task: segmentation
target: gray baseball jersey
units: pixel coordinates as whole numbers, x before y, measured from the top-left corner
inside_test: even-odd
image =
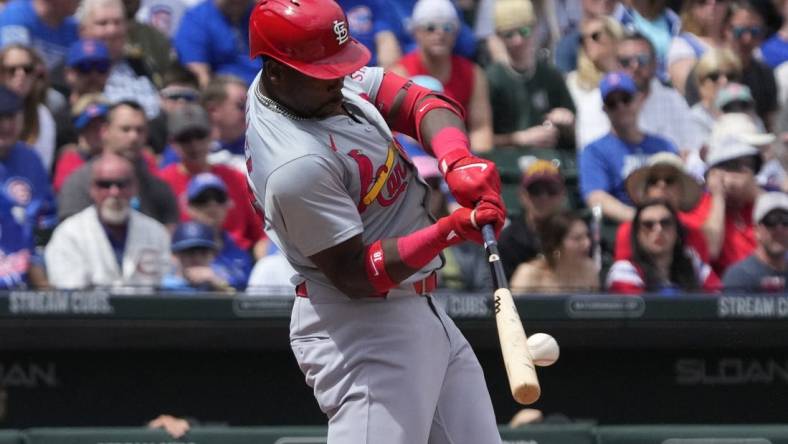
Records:
[[[411,282],[422,279],[442,265],[438,257],[384,298],[351,299],[337,290],[308,257],[360,234],[366,245],[380,239],[402,236],[433,223],[426,209],[428,189],[401,148],[397,145],[382,116],[372,104],[384,74],[381,68],[364,68],[345,79],[343,91],[345,109],[350,113],[321,119],[301,119],[284,113],[258,92],[259,74],[250,87],[247,114],[247,164],[250,186],[264,212],[266,233],[276,242],[298,273],[295,283],[305,282],[309,297],[295,297],[290,329],[291,348],[322,410],[329,418],[328,443],[333,444],[458,444],[501,443],[481,367],[468,344],[450,318],[427,296],[416,295]]]

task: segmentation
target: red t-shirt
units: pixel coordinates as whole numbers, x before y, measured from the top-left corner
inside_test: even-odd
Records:
[[[452,67],[449,80],[443,84],[445,94],[457,101],[467,110],[469,106],[470,100],[474,86],[474,63],[469,60],[457,55],[452,55],[451,60]],[[409,76],[424,75],[430,75],[426,68],[422,62],[418,50],[414,50],[401,58],[399,63],[407,72]]]
[[[223,180],[227,187],[230,207],[223,227],[238,245],[241,249],[248,250],[264,236],[261,222],[254,210],[247,189],[246,178],[242,173],[229,166],[218,164],[211,166],[209,171]],[[188,221],[186,189],[192,176],[181,163],[176,163],[159,170],[158,174],[161,179],[168,183],[177,197],[181,221]]]

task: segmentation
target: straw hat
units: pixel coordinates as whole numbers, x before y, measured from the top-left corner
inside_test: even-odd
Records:
[[[644,202],[647,182],[652,173],[659,171],[666,171],[676,176],[680,190],[679,203],[679,211],[688,211],[692,209],[697,205],[702,193],[702,189],[695,179],[686,173],[681,158],[674,153],[666,152],[660,152],[649,157],[646,165],[633,171],[627,178],[625,182],[625,189],[634,203]]]

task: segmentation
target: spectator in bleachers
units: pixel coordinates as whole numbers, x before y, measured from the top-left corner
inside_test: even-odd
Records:
[[[697,221],[693,221],[688,215],[697,205],[702,195],[703,191],[696,179],[687,173],[680,157],[674,153],[662,152],[650,156],[646,165],[632,172],[625,181],[625,187],[628,195],[635,206],[650,200],[660,199],[664,201],[677,211],[677,215],[685,230],[685,243],[687,248],[692,248],[701,260],[708,263],[709,257],[705,239]],[[631,249],[630,238],[632,223],[628,221],[620,224],[616,234],[615,251],[615,260],[629,259],[632,253]]]
[[[754,121],[760,130],[764,130],[765,126],[755,110],[755,103],[750,88],[739,83],[728,83],[718,91],[715,101],[715,106],[719,114],[723,115],[730,113],[745,113]]]
[[[162,224],[134,209],[132,203],[138,187],[133,164],[129,159],[112,152],[106,152],[89,164],[90,196],[92,204],[72,217],[62,222],[55,230],[45,250],[46,266],[50,281],[54,287],[64,289],[79,289],[97,287],[157,287],[169,263],[170,240],[168,231]]]
[[[199,0],[142,0],[141,5],[135,17],[137,21],[153,26],[170,39],[174,38],[183,15],[188,8],[196,4]]]
[[[681,32],[672,39],[667,55],[667,64],[669,77],[673,86],[684,96],[685,90],[685,85],[696,64],[709,50],[722,48],[724,44],[724,20],[731,3],[727,0],[683,0],[680,16],[681,20]],[[696,74],[699,79],[703,77]]]
[[[456,9],[450,0],[419,0],[413,10],[412,20],[413,34],[418,45],[416,49],[408,53],[392,68],[393,72],[408,77],[419,75],[428,75],[439,79],[444,87],[445,94],[459,102],[466,111],[466,120],[471,148],[477,152],[489,151],[493,146],[492,115],[489,99],[487,80],[483,70],[471,60],[452,54],[456,40],[460,22]]]
[[[582,41],[577,54],[577,70],[567,74],[566,83],[576,108],[576,122],[575,129],[577,150],[581,150],[588,144],[605,134],[609,129],[609,121],[602,111],[603,105],[599,89],[599,82],[606,73],[617,70],[618,64],[616,51],[618,41],[622,38],[623,32],[617,21],[610,17],[601,17],[583,21],[581,28],[581,37]]]
[[[711,292],[718,291],[721,285],[718,277],[707,263],[703,262],[693,250],[684,248],[686,244],[684,231],[675,211],[670,204],[663,200],[651,200],[638,205],[633,221],[630,239],[632,254],[630,259],[615,261],[608,274],[606,286],[610,292],[626,294],[636,294],[646,292],[669,296],[701,290]]]
[[[212,127],[211,136],[214,146],[208,160],[212,163],[221,163],[226,164],[246,173],[245,154],[246,116],[245,112],[247,96],[247,88],[241,79],[231,76],[216,76],[203,91],[201,102],[209,115]]]
[[[755,224],[755,236],[757,244],[754,253],[729,267],[723,276],[723,283],[726,291],[749,293],[754,292],[785,292],[788,278],[788,195],[782,192],[763,193],[758,199],[754,208],[753,220]]]
[[[518,293],[560,293],[597,291],[599,287],[599,270],[590,256],[591,244],[588,226],[580,216],[567,210],[549,216],[539,227],[539,237],[543,253],[532,260],[519,265],[513,274],[510,284],[511,289]]]
[[[205,110],[197,104],[190,104],[169,114],[168,126],[170,143],[181,160],[177,163],[168,166],[159,171],[159,177],[169,185],[177,197],[182,221],[190,219],[187,209],[189,183],[206,172],[218,177],[226,187],[225,191],[229,198],[224,208],[228,216],[222,219],[219,225],[224,227],[242,250],[254,250],[257,257],[265,254],[265,242],[261,223],[254,211],[248,194],[246,178],[244,174],[233,168],[222,164],[209,164],[208,157],[211,147],[209,118]]]
[[[80,26],[80,38],[85,39],[94,39],[102,41],[106,45],[112,63],[107,81],[103,93],[112,103],[124,100],[134,100],[143,106],[147,118],[151,119],[157,116],[160,110],[158,92],[153,80],[153,72],[140,55],[127,53],[126,48],[128,42],[128,25],[125,14],[125,9],[121,0],[82,0],[77,16]]]
[[[401,24],[396,14],[385,0],[337,0],[347,16],[349,33],[370,50],[372,57],[368,63],[369,66],[380,66],[384,68],[389,68],[401,58],[402,54],[397,35],[402,33]]]
[[[184,196],[187,203],[186,211],[190,219],[210,226],[214,232],[214,241],[216,245],[216,254],[212,264],[215,272],[232,286],[240,291],[246,287],[253,265],[253,261],[248,248],[242,247],[234,240],[233,233],[226,228],[229,225],[245,224],[250,225],[256,222],[244,219],[251,218],[258,219],[255,214],[239,216],[231,199],[232,191],[219,176],[209,173],[202,173],[194,176],[189,182]],[[245,220],[228,223],[234,217],[241,217]],[[262,226],[258,229],[262,233]]]
[[[251,0],[205,0],[187,10],[183,16],[173,40],[180,62],[195,73],[202,87],[207,87],[213,75],[220,74],[234,75],[242,79],[247,85],[251,83],[261,66],[260,59],[249,59],[249,18],[255,2]]]
[[[540,226],[551,216],[557,213],[563,207],[566,197],[566,192],[563,179],[556,165],[550,161],[538,159],[530,159],[530,163],[524,165],[521,185],[518,193],[523,212],[511,215],[510,222],[502,231],[499,237],[499,249],[506,276],[509,280],[519,264],[532,260],[542,251],[539,240],[538,231]]]
[[[749,87],[755,100],[756,112],[765,124],[767,130],[771,130],[774,126],[778,104],[777,100],[778,94],[775,78],[770,67],[758,59],[755,54],[755,50],[759,47],[766,35],[766,30],[763,16],[752,0],[742,0],[734,2],[726,20],[725,34],[728,45],[738,56],[742,63],[742,82]]]
[[[23,123],[20,139],[34,149],[39,155],[46,171],[51,171],[54,158],[56,129],[54,118],[44,102],[48,85],[44,63],[40,57],[32,48],[19,44],[9,44],[0,51],[0,80],[2,84],[20,96],[23,101]]]
[[[116,153],[130,160],[134,166],[138,195],[131,201],[134,208],[164,224],[174,226],[178,220],[178,209],[175,197],[169,186],[153,174],[152,168],[155,168],[146,157],[143,151],[147,137],[147,121],[142,107],[134,101],[122,101],[111,106],[107,113],[107,122],[101,130],[102,153]],[[58,196],[59,209],[58,214],[61,221],[91,205],[92,201],[90,195],[91,184],[90,177],[90,164],[88,163],[77,170],[66,180]]]
[[[733,137],[759,150],[762,163],[760,170],[756,175],[756,181],[760,187],[774,190],[779,189],[788,177],[784,168],[776,154],[775,147],[776,136],[771,133],[765,133],[759,124],[759,120],[756,115],[740,112],[730,112],[722,115],[718,118],[712,133],[712,140],[719,140],[728,137]]]
[[[494,143],[496,147],[517,145],[544,148],[574,149],[574,104],[561,75],[547,60],[538,60],[532,34],[535,23],[532,4],[529,0],[497,0],[495,7],[495,27],[497,35],[504,42],[510,60],[507,64],[496,63],[488,67],[486,71],[489,86],[493,120]]]
[[[56,166],[53,178],[53,189],[57,194],[70,175],[75,172],[78,168],[100,153],[102,149],[101,131],[106,121],[108,106],[103,96],[96,94],[84,95],[73,107],[74,117],[73,125],[78,135],[77,143],[66,145],[62,148]]]
[[[218,274],[212,265],[218,252],[218,247],[214,239],[214,231],[210,226],[197,222],[186,222],[178,225],[173,234],[171,249],[176,259],[176,266],[174,272],[167,274],[162,281],[161,287],[165,290],[182,292],[211,291],[232,294],[234,290],[223,277]]]
[[[0,85],[0,190],[12,204],[11,212],[18,222],[31,233],[46,232],[54,228],[56,221],[56,206],[48,174],[45,170],[39,155],[29,146],[19,139],[23,124],[23,103],[21,98],[8,88]]]
[[[199,103],[200,99],[199,83],[196,76],[191,71],[176,63],[172,63],[162,78],[162,86],[159,91],[161,112],[157,117],[149,121],[149,141],[154,152],[161,155],[158,163],[162,167],[177,161],[174,151],[167,148],[168,139],[167,130],[167,115],[176,109],[189,104]]]
[[[782,19],[782,26],[769,38],[764,41],[760,48],[763,60],[770,68],[774,69],[781,65],[788,60],[788,19],[788,1],[784,0],[775,0],[774,3]]]
[[[582,30],[588,23],[611,15],[617,2],[613,0],[580,0],[582,15],[578,28],[573,30],[562,37],[558,43],[555,50],[555,65],[561,72],[566,74],[578,69],[578,55],[582,48],[586,43],[587,38],[597,43],[601,39],[605,38],[604,32],[601,28],[585,32]]]
[[[638,125],[640,113],[644,98],[631,76],[622,72],[614,72],[606,75],[600,83],[600,91],[604,103],[603,108],[611,123],[611,131],[606,136],[591,143],[580,153],[579,170],[581,194],[588,207],[601,206],[603,215],[616,222],[624,222],[632,219],[635,211],[624,187],[624,181],[631,172],[645,164],[650,155],[664,151],[676,153],[676,147],[669,141],[641,130]]]
[[[640,114],[638,124],[643,131],[666,139],[675,145],[684,158],[700,149],[703,142],[701,133],[692,125],[690,109],[685,98],[673,88],[665,86],[657,76],[657,62],[655,50],[650,40],[641,34],[626,35],[619,43],[617,49],[618,60],[621,68],[633,78],[639,90],[644,95],[644,102]]]
[[[709,167],[706,179],[707,192],[689,218],[695,223],[700,223],[705,237],[712,265],[718,275],[722,275],[728,266],[748,256],[755,248],[752,214],[754,203],[761,191],[757,184],[755,176],[760,170],[762,163],[759,150],[734,136],[712,138],[709,155],[706,160]]]
[[[43,57],[47,69],[53,76],[51,77],[53,84],[62,85],[62,77],[56,73],[62,66],[69,47],[78,39],[78,25],[72,16],[79,4],[79,0],[15,0],[8,3],[0,15],[0,47],[15,43],[32,46]]]
[[[0,193],[0,289],[7,290],[26,288],[47,288],[48,284],[44,270],[36,256],[34,242],[32,233],[16,220],[12,212],[12,202],[4,195]]]
[[[613,15],[629,33],[641,34],[650,43],[654,74],[659,76],[663,80],[667,79],[667,67],[666,63],[668,51],[673,38],[679,34],[681,29],[681,21],[678,15],[667,6],[667,0],[627,0],[619,3],[614,11]]]
[[[156,86],[161,86],[164,74],[175,59],[175,52],[171,45],[169,37],[151,25],[134,20],[140,6],[140,0],[123,0],[128,28],[128,40],[126,50],[127,54],[135,58],[141,59],[152,74],[152,79]]]

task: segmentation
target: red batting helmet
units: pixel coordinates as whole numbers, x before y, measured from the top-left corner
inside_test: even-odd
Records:
[[[323,79],[333,79],[343,77],[366,65],[371,56],[368,49],[349,35],[346,16],[340,6],[333,0],[261,0],[254,8],[250,18],[249,30],[250,54],[252,58],[262,55],[270,57],[308,76]]]

